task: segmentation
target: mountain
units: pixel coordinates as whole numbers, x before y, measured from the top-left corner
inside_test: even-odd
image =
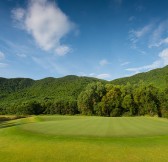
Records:
[[[19,91],[32,86],[33,85],[35,81],[31,79],[27,78],[15,78],[11,79],[1,78],[0,76],[0,93],[10,93]]]
[[[107,81],[89,77],[80,77],[72,75],[70,75],[60,78],[51,78],[53,77],[46,78],[39,80],[34,80],[27,78],[16,78],[12,79],[0,78],[0,106],[3,105],[8,106],[12,104],[19,103],[21,103],[29,101],[33,101],[35,100],[40,102],[42,101],[44,102],[48,100],[54,101],[65,100],[63,101],[73,100],[73,101],[77,100],[78,95],[83,91],[86,86],[90,83],[99,81],[103,83],[109,83],[117,85],[124,85],[128,83],[132,84],[136,84],[140,82],[142,80],[145,84],[149,84],[151,83],[156,87],[163,89],[167,87],[168,79],[168,66],[166,66],[166,67],[153,70],[150,71],[145,73],[140,73],[130,77],[127,77],[114,80],[109,82]]]
[[[53,100],[76,100],[81,91],[90,83],[99,81],[107,83],[106,82],[106,81],[94,78],[88,77],[80,77],[72,75],[71,75],[60,78],[51,78],[53,77],[46,78],[39,80],[34,80],[26,78],[18,78],[10,79],[0,78],[0,105],[4,104],[6,105],[7,104],[35,100],[39,101],[48,99]]]
[[[39,97],[41,98],[48,97],[58,99],[77,99],[78,96],[81,91],[90,83],[100,81],[107,82],[105,81],[94,78],[84,77],[80,77],[71,75],[60,78],[47,78],[40,80],[36,81],[29,89],[28,91],[30,95],[34,95],[39,98]]]
[[[166,86],[167,88],[168,80],[168,66],[163,67],[165,68],[160,68],[152,70],[148,72],[140,73],[130,77],[128,77],[116,79],[110,82],[111,83],[117,85],[124,85],[128,83],[129,82],[131,84],[136,84],[140,82],[138,81],[142,81],[147,84],[153,83],[152,84],[155,86],[159,88],[164,89]]]

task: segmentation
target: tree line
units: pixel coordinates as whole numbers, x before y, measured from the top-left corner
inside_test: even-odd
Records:
[[[82,91],[76,99],[57,99],[52,98],[52,99],[48,96],[43,99],[39,100],[34,99],[23,102],[21,101],[6,105],[0,105],[0,114],[8,114],[29,115],[36,114],[34,115],[43,114],[69,114],[73,115],[78,114],[87,115],[110,116],[116,117],[117,116],[136,116],[147,115],[154,116],[156,115],[160,117],[168,117],[168,89],[162,90],[157,88],[151,84],[146,85],[144,82],[140,82],[137,84],[131,85],[133,84],[128,83],[125,85],[119,85],[107,84],[100,82],[95,82],[88,84],[86,88]]]

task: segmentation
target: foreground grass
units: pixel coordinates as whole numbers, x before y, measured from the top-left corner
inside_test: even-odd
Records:
[[[79,161],[101,161],[127,162],[132,161],[137,162],[141,161],[148,162],[165,162],[168,158],[168,122],[166,119],[150,118],[113,118],[91,117],[80,117],[58,116],[46,116],[42,117],[32,117],[24,119],[20,119],[3,123],[4,127],[0,129],[0,161],[5,162],[45,162],[66,161],[70,162]]]

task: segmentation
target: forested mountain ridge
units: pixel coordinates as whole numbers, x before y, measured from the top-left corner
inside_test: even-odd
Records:
[[[27,78],[16,78],[8,79],[0,77],[0,93],[10,93],[25,89],[26,88],[31,87],[35,82],[34,80]]]
[[[144,73],[137,74],[133,76],[114,80],[115,81],[107,81],[95,78],[87,77],[80,77],[72,75],[67,76],[60,78],[54,78],[50,77],[39,80],[34,80],[26,78],[18,78],[10,79],[0,78],[0,114],[77,114],[79,113],[87,115],[114,116],[122,116],[124,115],[133,116],[149,114],[148,115],[168,116],[168,85],[167,87],[168,79],[168,66],[163,68],[157,69]]]
[[[39,80],[35,80],[24,78],[18,78],[10,79],[0,78],[0,105],[8,105],[20,102],[25,102],[33,100],[39,101],[48,99],[53,100],[77,100],[77,98],[81,91],[90,83],[99,81],[107,83],[106,82],[106,81],[94,78],[86,77],[80,77],[71,75],[60,78],[51,78],[53,77],[46,78]]]
[[[151,83],[155,86],[159,88],[164,89],[168,84],[168,66],[165,66],[165,67],[152,70],[147,72],[141,73],[128,77],[127,77],[116,79],[110,82],[113,84],[118,85],[125,85],[129,82],[131,84],[136,84],[140,81],[142,81],[147,84],[151,84]]]
[[[64,88],[69,86],[69,84],[71,85],[68,90],[74,91],[72,86],[75,85],[78,87],[74,90],[76,91],[80,91],[83,88],[89,83],[93,82],[94,81],[100,81],[105,83],[109,83],[106,81],[94,78],[88,77],[80,77],[74,75],[70,75],[60,78],[54,78],[50,77],[39,80],[35,80],[27,78],[16,78],[8,79],[0,77],[0,93],[11,93],[24,90],[25,89],[30,89],[30,91],[41,91],[42,88],[44,92],[48,94],[50,92],[54,93],[55,89],[60,91],[64,89]],[[110,81],[110,83],[117,85],[125,85],[129,82],[131,84],[136,84],[140,81],[142,81],[146,84],[152,84],[159,88],[165,88],[168,82],[168,66],[163,67],[165,68],[160,68],[152,70],[148,72],[141,73],[128,77],[121,78]]]
[[[94,78],[84,77],[80,77],[71,75],[60,78],[47,78],[36,81],[28,90],[31,95],[34,95],[38,97],[50,97],[56,99],[54,100],[63,99],[77,99],[78,96],[81,91],[90,83],[99,81],[103,82],[107,82],[106,81]]]
[[[100,81],[100,79],[85,77],[80,77],[71,75],[60,78],[54,78],[50,77],[39,80],[35,80],[27,78],[14,78],[8,79],[0,77],[0,92],[1,94],[4,93],[8,94],[20,91],[21,92],[23,92],[23,90],[26,90],[30,92],[33,91],[33,93],[39,93],[36,91],[45,91],[45,94],[51,92],[53,92],[57,90],[62,88],[62,90],[66,89],[65,86],[71,88],[72,92],[74,90],[73,88],[80,90],[81,89],[87,85],[89,83],[96,81]],[[107,82],[105,81],[101,80],[104,82]],[[72,87],[73,85],[75,87]],[[71,87],[69,87],[70,85]]]

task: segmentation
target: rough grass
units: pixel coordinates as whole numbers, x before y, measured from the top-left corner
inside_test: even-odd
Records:
[[[34,117],[5,122],[3,128],[0,128],[0,161],[5,162],[53,162],[58,161],[62,162],[66,161],[71,162],[79,161],[86,162],[90,161],[101,162],[111,161],[118,162],[156,162],[165,162],[168,158],[168,121],[164,119],[144,117],[130,118],[126,117],[120,118],[87,117],[73,116],[42,116],[40,117]],[[12,125],[5,127],[5,125]]]
[[[0,122],[5,121],[18,119],[23,118],[27,117],[26,116],[20,115],[0,115]]]

